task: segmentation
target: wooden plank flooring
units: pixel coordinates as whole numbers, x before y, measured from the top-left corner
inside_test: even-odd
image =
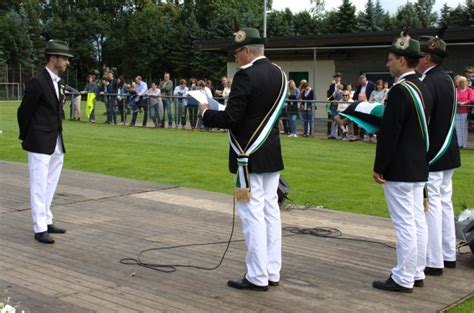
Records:
[[[383,245],[365,242],[296,235],[284,231],[282,284],[265,293],[239,291],[226,287],[227,279],[240,277],[245,271],[244,259],[246,251],[238,217],[233,242],[221,267],[213,272],[184,267],[171,274],[120,264],[119,260],[126,257],[135,257],[138,252],[147,248],[228,240],[232,220],[232,199],[227,195],[67,170],[63,171],[53,206],[53,213],[58,224],[67,228],[67,234],[54,236],[56,244],[49,246],[34,242],[29,207],[28,173],[25,164],[0,161],[0,289],[5,291],[0,297],[9,296],[33,312],[254,312],[434,312],[473,292],[474,270],[474,258],[470,255],[459,255],[457,269],[447,269],[442,277],[427,277],[424,288],[417,288],[413,294],[399,294],[380,291],[372,288],[371,284],[374,279],[386,279],[395,261],[395,250]],[[333,227],[342,230],[344,237],[371,240],[394,245],[394,232],[389,219],[318,209],[282,211],[283,226],[312,227]],[[211,267],[218,263],[226,244],[218,244],[147,253],[142,259],[148,262],[189,264]]]

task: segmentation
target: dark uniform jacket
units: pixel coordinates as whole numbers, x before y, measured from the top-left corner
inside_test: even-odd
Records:
[[[333,94],[335,91],[336,85],[335,83],[330,85],[327,91],[327,97],[329,100],[333,100]],[[344,83],[342,81],[338,84],[342,84],[344,86],[343,89],[345,89],[346,88]]]
[[[430,147],[428,155],[430,160],[437,154],[444,142],[450,126],[455,92],[451,78],[444,71],[441,67],[437,66],[427,72],[423,82],[427,87],[433,98],[433,105],[428,130],[429,128]],[[460,153],[456,134],[454,130],[449,147],[443,156],[430,166],[430,172],[447,170],[459,167],[461,165],[460,158]]]
[[[51,76],[48,71],[45,69],[29,81],[26,87],[24,96],[18,110],[17,115],[20,133],[19,138],[22,142],[22,146],[24,150],[31,152],[52,155],[55,149],[58,135],[62,133],[62,120],[64,119],[63,100],[63,96],[60,91],[60,99],[58,100]],[[63,150],[65,153],[65,148],[61,137],[61,141]]]
[[[376,88],[375,84],[371,81],[368,81],[366,87],[365,93],[367,98],[369,101],[371,93],[376,89]],[[359,85],[354,93],[353,100],[358,101],[359,94],[360,94],[362,90],[362,87],[363,86]]]
[[[225,111],[206,110],[203,116],[203,121],[206,127],[230,128],[239,143],[244,149],[252,135],[265,116],[270,110],[279,95],[282,79],[280,70],[266,58],[255,61],[251,66],[241,69],[235,74],[232,85],[232,89],[229,98]],[[249,157],[249,173],[261,173],[281,171],[284,168],[282,159],[278,125],[275,123],[268,137],[262,146]],[[229,157],[229,168],[232,173],[236,173],[237,169],[236,154],[230,146]]]
[[[410,182],[420,182],[427,181],[428,177],[428,162],[425,141],[419,123],[415,105],[413,100],[406,89],[399,84],[395,84],[389,91],[377,144],[374,171],[377,173],[382,174],[384,179],[389,181]],[[432,104],[432,98],[427,88],[414,73],[405,77],[406,80],[414,83],[421,92],[423,98],[426,118],[428,119]]]

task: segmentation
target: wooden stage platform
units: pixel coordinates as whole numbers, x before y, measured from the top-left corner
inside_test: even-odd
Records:
[[[126,257],[135,257],[139,251],[154,247],[228,240],[232,221],[232,198],[227,195],[93,174],[64,170],[53,205],[53,213],[57,224],[68,229],[65,235],[53,235],[57,242],[53,245],[38,244],[33,238],[29,196],[27,167],[23,164],[0,161],[0,303],[7,296],[32,312],[232,312],[435,312],[472,293],[474,288],[474,258],[469,254],[459,255],[457,269],[447,269],[442,277],[427,277],[424,288],[416,288],[413,294],[402,294],[379,291],[371,287],[373,279],[386,279],[395,261],[395,250],[384,245],[350,240],[340,240],[302,235],[290,236],[283,238],[283,265],[281,285],[264,292],[240,291],[226,287],[227,279],[240,277],[245,271],[244,261],[246,250],[243,241],[233,242],[223,263],[216,271],[206,271],[189,268],[181,268],[170,274],[139,267],[120,264],[119,260]],[[283,226],[312,227],[334,227],[340,229],[344,237],[371,240],[394,245],[394,232],[389,219],[366,216],[320,209],[282,211]],[[210,267],[218,263],[226,244],[220,244],[148,253],[143,259],[148,262],[190,264]],[[238,216],[237,218],[234,240],[243,239]]]

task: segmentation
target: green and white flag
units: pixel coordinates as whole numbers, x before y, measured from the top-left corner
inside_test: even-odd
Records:
[[[380,129],[381,121],[383,116],[384,106],[382,103],[372,103],[364,101],[365,102],[360,102],[351,104],[348,108],[339,114],[349,119],[361,127],[364,128],[367,133],[375,133]]]

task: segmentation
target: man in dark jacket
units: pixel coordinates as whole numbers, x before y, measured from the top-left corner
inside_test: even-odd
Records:
[[[368,80],[365,74],[363,74],[359,76],[358,85],[354,94],[353,98],[354,102],[359,100],[359,94],[361,93],[365,93],[367,98],[368,99],[369,99],[371,94],[375,89],[375,84],[371,81]]]
[[[32,213],[35,234],[33,238],[42,243],[51,244],[55,241],[50,237],[49,233],[64,233],[65,230],[53,224],[53,217],[50,208],[59,179],[62,167],[65,150],[62,135],[62,121],[64,117],[64,94],[58,74],[65,72],[69,64],[68,58],[73,57],[66,43],[58,40],[49,40],[45,49],[47,64],[45,68],[28,82],[23,99],[17,113],[20,132],[19,138],[22,142],[22,148],[28,152],[28,162],[30,177],[30,193]]]
[[[405,34],[395,39],[389,50],[387,66],[393,77],[397,78],[397,82],[389,91],[381,126],[379,138],[377,143],[373,177],[375,181],[383,186],[388,209],[397,235],[397,265],[392,269],[390,277],[385,281],[374,281],[373,287],[387,291],[412,292],[414,286],[419,287],[423,286],[427,236],[427,230],[423,204],[423,189],[428,177],[428,170],[427,151],[429,144],[427,130],[427,122],[432,102],[429,92],[419,79],[415,72],[415,68],[421,56],[419,42]]]
[[[238,209],[248,250],[246,260],[247,272],[243,279],[227,281],[231,288],[267,291],[268,285],[275,286],[279,284],[281,264],[281,224],[277,193],[280,173],[283,167],[277,119],[286,96],[287,86],[286,76],[280,68],[270,62],[264,55],[264,41],[256,29],[244,28],[235,33],[233,48],[237,62],[241,67],[234,77],[232,88],[225,111],[210,110],[207,104],[199,104],[205,127],[228,128],[230,137],[229,168],[232,173],[238,173],[235,191]]]
[[[456,92],[454,83],[450,76],[444,72],[441,65],[446,55],[446,44],[440,37],[422,36],[420,40],[421,50],[423,54],[417,69],[422,75],[422,80],[429,90],[433,97],[433,107],[428,128],[429,132],[430,146],[428,156],[430,163],[428,185],[427,183],[429,207],[426,213],[426,219],[428,227],[428,239],[427,258],[425,274],[430,275],[441,275],[444,267],[454,268],[456,264],[456,242],[453,207],[451,199],[452,195],[452,177],[455,169],[461,166],[459,149],[454,127],[456,108],[455,98]]]

